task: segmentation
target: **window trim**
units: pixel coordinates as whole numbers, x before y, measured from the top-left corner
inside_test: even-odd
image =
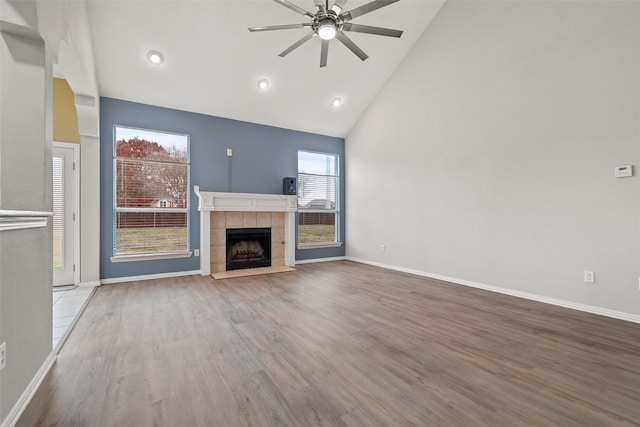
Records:
[[[113,263],[151,260],[174,259],[192,257],[190,233],[191,235],[191,199],[189,191],[191,184],[191,147],[190,134],[181,133],[114,124],[113,126],[112,149],[112,251],[112,255],[110,259]],[[126,129],[144,132],[149,132],[186,137],[187,143],[187,159],[186,208],[117,208],[117,161],[116,150],[117,136],[116,132],[118,128]],[[116,224],[116,216],[118,212],[184,212],[186,215],[186,245],[185,250],[176,251],[154,252],[148,252],[132,254],[116,254],[116,241],[117,237]],[[151,162],[173,164],[184,164],[173,162],[160,162],[153,160],[148,160]]]
[[[340,153],[334,153],[310,150],[298,149],[297,154],[297,168],[296,179],[299,179],[300,172],[299,167],[300,152],[305,153],[316,154],[334,157],[336,162],[335,166],[336,194],[335,206],[333,210],[303,210],[302,213],[335,213],[335,240],[327,242],[319,242],[299,243],[299,216],[301,212],[297,206],[296,217],[296,248],[301,250],[310,249],[316,249],[337,247],[341,247],[343,243],[340,239],[342,226],[341,221],[341,206],[340,202],[341,192],[341,172]],[[299,200],[300,195],[296,193],[296,198]],[[333,176],[331,175],[321,175],[324,176]]]
[[[192,251],[176,251],[174,252],[151,253],[145,254],[141,254],[119,255],[110,257],[111,262],[117,263],[124,262],[140,261],[155,260],[172,259],[187,258],[192,256]]]
[[[336,247],[340,247],[344,244],[341,242],[328,242],[326,243],[298,243],[297,245],[297,249],[304,250],[309,249],[330,248]]]

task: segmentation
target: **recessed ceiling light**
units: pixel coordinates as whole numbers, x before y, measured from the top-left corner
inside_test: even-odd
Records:
[[[270,84],[269,80],[265,79],[262,79],[258,81],[258,88],[262,90],[267,90]]]
[[[337,97],[333,99],[331,103],[333,107],[337,108],[338,107],[342,104],[342,99],[339,97]]]
[[[163,63],[164,62],[164,58],[163,54],[158,51],[152,50],[147,53],[147,57],[148,61],[155,65],[159,65]]]

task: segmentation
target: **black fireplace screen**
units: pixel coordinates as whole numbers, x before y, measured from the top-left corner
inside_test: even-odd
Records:
[[[271,228],[244,228],[240,229],[226,229],[226,270],[233,270],[271,266]]]

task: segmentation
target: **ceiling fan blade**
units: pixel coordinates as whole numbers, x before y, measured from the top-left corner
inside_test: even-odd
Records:
[[[253,32],[266,31],[279,30],[292,29],[296,29],[310,27],[313,25],[310,23],[304,23],[302,24],[293,24],[281,25],[269,26],[249,27],[249,31]]]
[[[343,31],[349,31],[363,33],[385,36],[392,37],[400,38],[404,31],[377,27],[357,24],[353,24],[348,22],[343,25]]]
[[[286,0],[273,0],[276,2],[300,14],[308,17],[313,19],[314,15],[307,11],[293,4]]]
[[[329,40],[322,40],[321,51],[320,68],[325,67],[327,64],[328,52],[329,44]]]
[[[279,55],[280,57],[284,57],[303,44],[313,38],[316,34],[314,31],[312,31],[304,37],[298,41],[281,53]]]
[[[399,1],[400,0],[375,0],[371,2],[347,12],[342,13],[340,16],[344,21],[348,21],[355,18],[371,12]]]
[[[342,11],[347,1],[348,0],[336,0],[332,6],[331,9],[333,11],[337,14],[339,15]]]
[[[338,31],[335,37],[341,42],[357,56],[363,61],[367,59],[368,55],[363,51],[349,38],[342,32]]]

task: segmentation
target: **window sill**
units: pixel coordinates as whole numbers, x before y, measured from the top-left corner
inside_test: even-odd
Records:
[[[307,249],[314,249],[327,248],[340,247],[342,246],[342,242],[329,242],[325,243],[312,243],[298,244],[296,248],[302,250]]]
[[[192,251],[181,251],[179,252],[173,252],[161,253],[149,254],[129,255],[125,255],[113,256],[110,258],[112,263],[129,262],[142,261],[157,260],[170,259],[187,258],[192,256]]]

